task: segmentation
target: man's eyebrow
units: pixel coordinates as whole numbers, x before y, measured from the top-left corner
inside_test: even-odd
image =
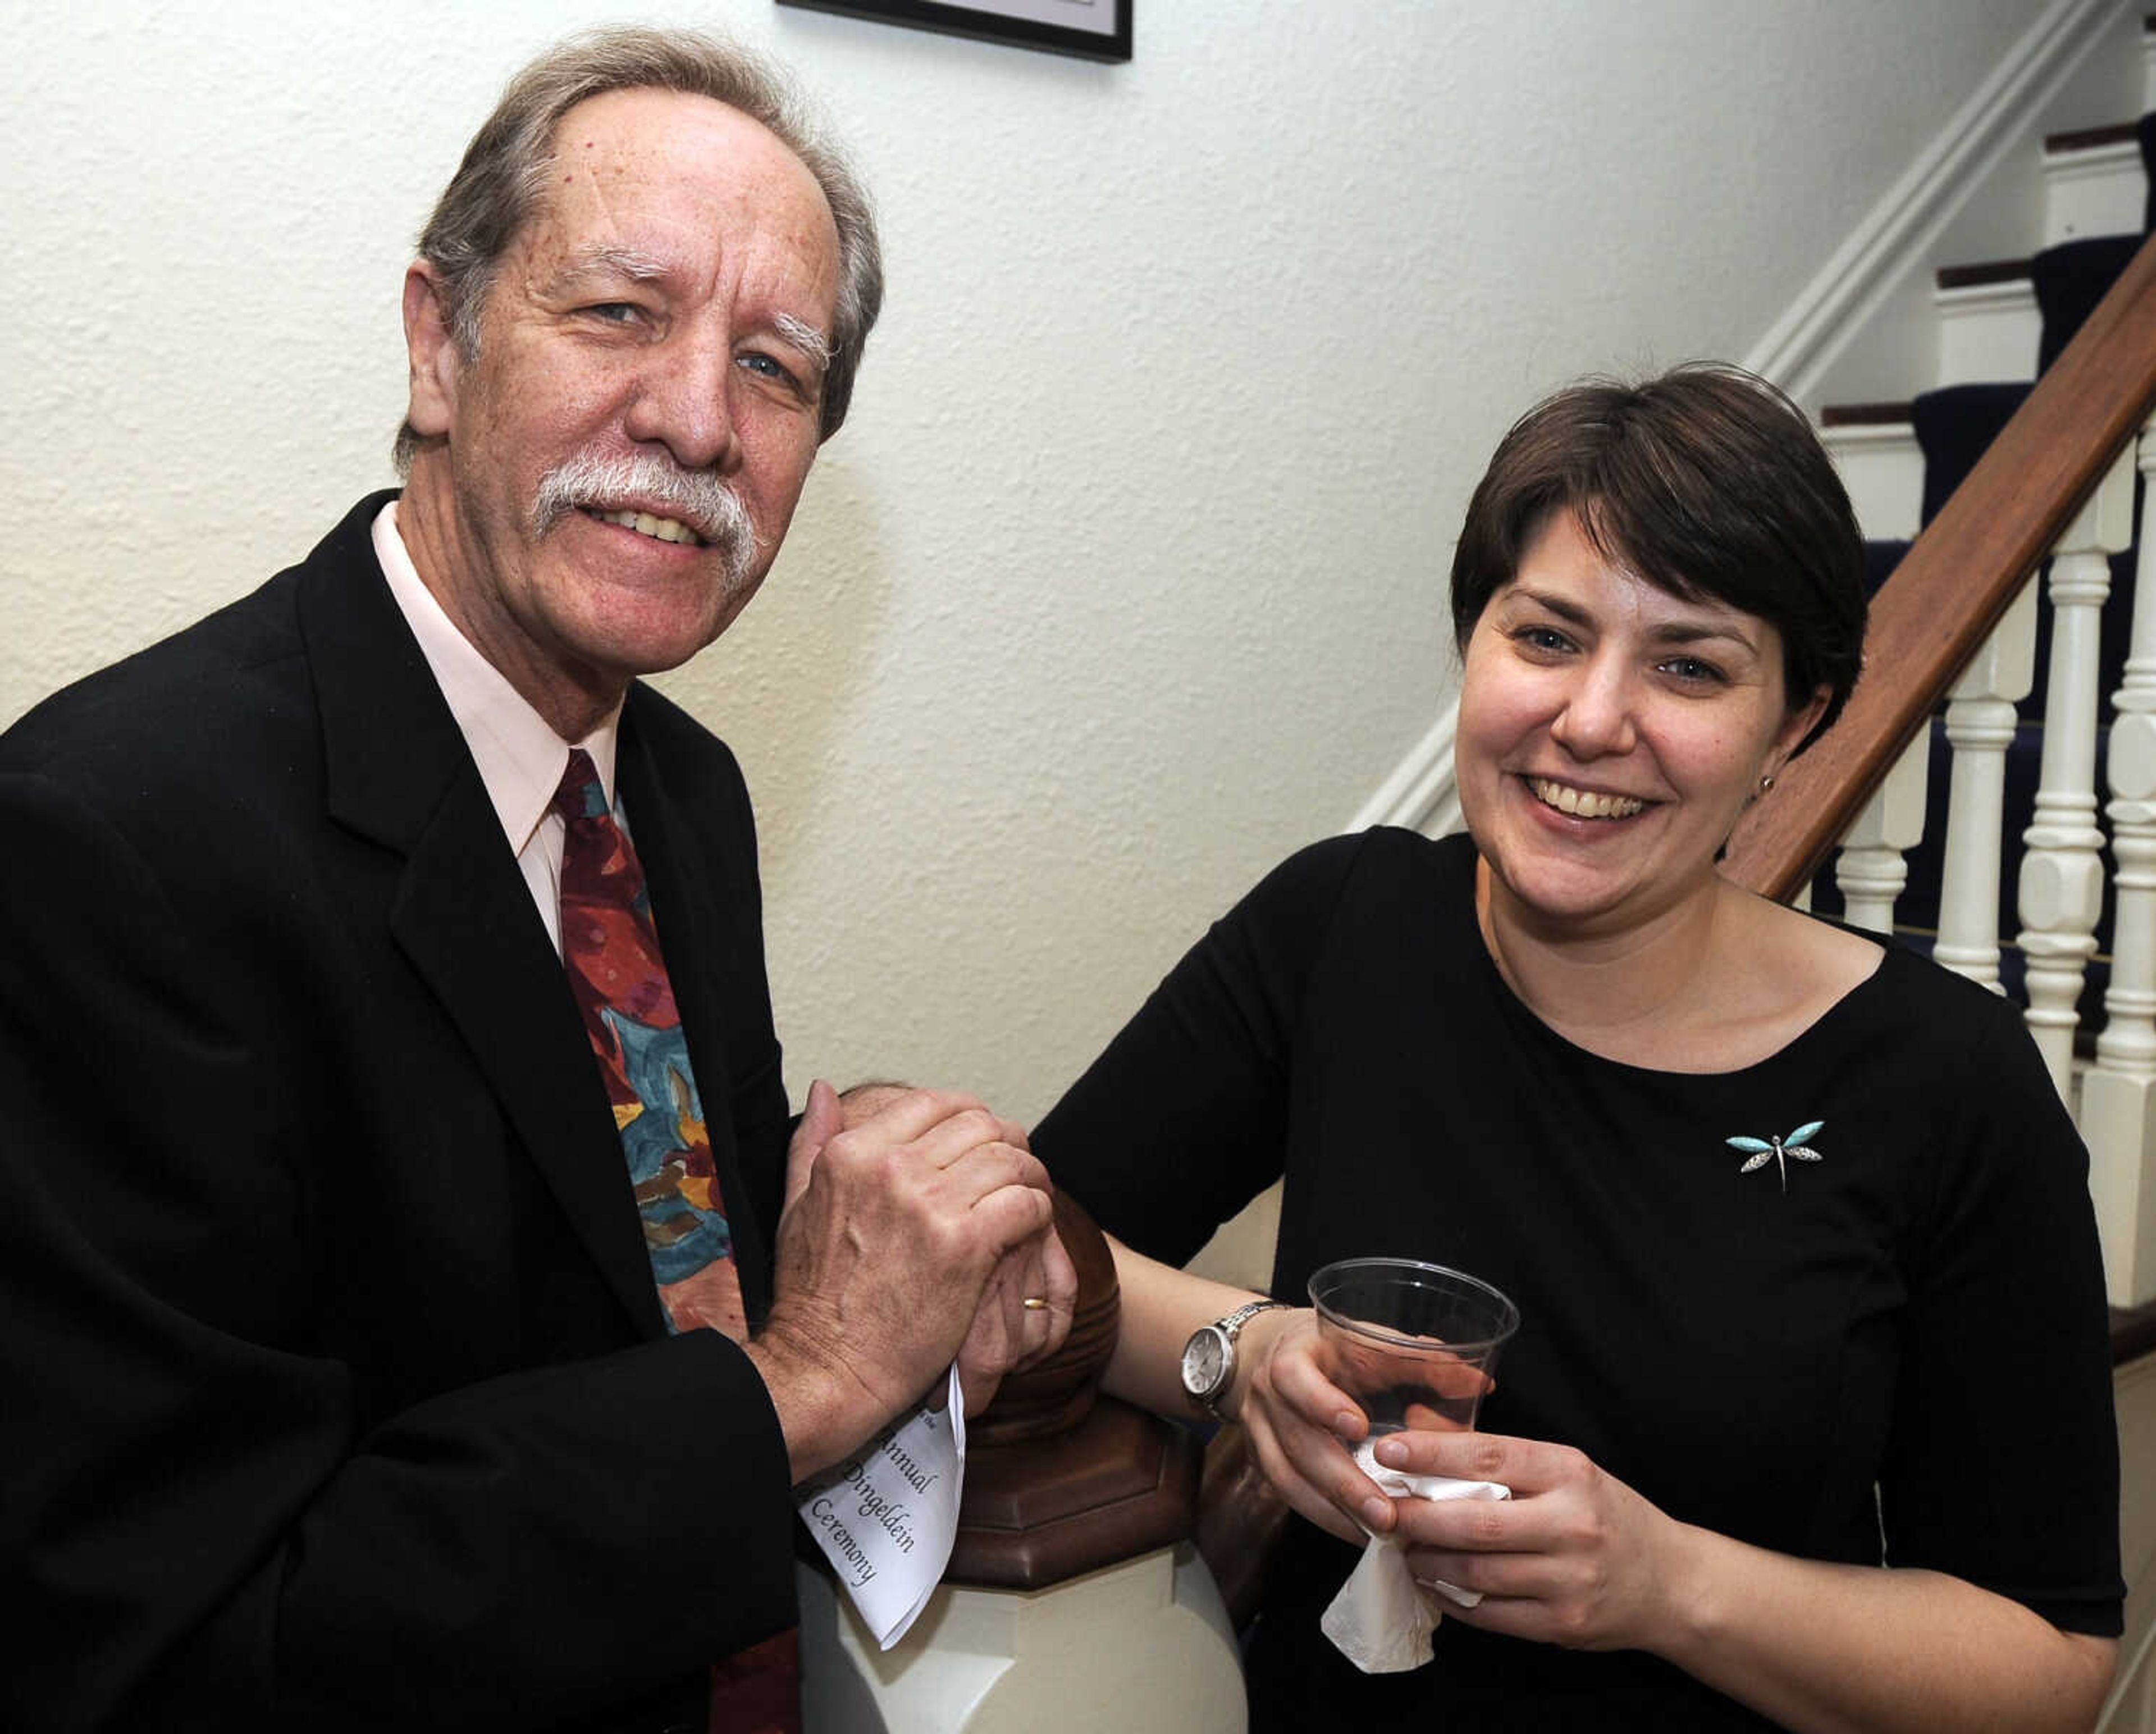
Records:
[[[773,316],[772,326],[788,343],[808,355],[820,365],[829,366],[833,352],[831,342],[821,331],[792,315],[782,313]]]
[[[588,243],[574,249],[561,270],[551,280],[554,286],[566,285],[595,277],[614,275],[640,282],[664,279],[672,269],[667,262],[640,249],[616,244]]]

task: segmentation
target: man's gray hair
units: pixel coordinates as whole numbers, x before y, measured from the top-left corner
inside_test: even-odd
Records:
[[[843,423],[865,341],[880,310],[884,286],[880,247],[870,201],[851,166],[786,76],[767,62],[730,40],[695,32],[619,27],[580,34],[549,50],[516,74],[472,141],[418,239],[418,252],[439,273],[447,324],[457,351],[468,364],[478,356],[485,305],[503,256],[545,192],[558,126],[571,109],[589,98],[616,90],[654,88],[712,98],[762,124],[810,170],[832,212],[838,237],[840,279],[820,408],[819,438],[828,439]],[[404,475],[424,439],[408,421],[398,433],[393,456]]]

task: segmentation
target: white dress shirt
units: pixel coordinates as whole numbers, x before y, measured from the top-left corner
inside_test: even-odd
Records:
[[[560,950],[559,882],[566,827],[551,806],[572,749],[498,670],[466,639],[419,577],[397,526],[398,500],[391,500],[372,524],[372,543],[393,596],[415,637],[470,752],[508,842],[557,953]],[[623,823],[615,779],[619,707],[577,744],[589,754],[618,821]]]

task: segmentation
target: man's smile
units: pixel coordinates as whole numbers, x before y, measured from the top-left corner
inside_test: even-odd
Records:
[[[679,521],[632,509],[607,510],[585,506],[583,510],[600,521],[618,526],[660,541],[701,546],[706,539],[689,526]]]

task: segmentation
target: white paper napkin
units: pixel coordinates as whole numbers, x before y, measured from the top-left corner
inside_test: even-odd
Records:
[[[956,1364],[952,1365],[945,1407],[940,1412],[924,1406],[877,1436],[858,1455],[803,1487],[797,1509],[882,1649],[888,1650],[902,1639],[938,1586],[956,1538],[965,1454],[963,1394]]]
[[[1366,1674],[1404,1672],[1424,1665],[1432,1656],[1431,1635],[1441,1615],[1426,1590],[1412,1578],[1396,1531],[1384,1536],[1372,1535],[1358,1564],[1321,1619],[1322,1629],[1337,1649]],[[1357,1447],[1354,1454],[1358,1466],[1388,1495],[1436,1500],[1507,1500],[1511,1490],[1496,1482],[1404,1474],[1377,1463],[1372,1439]],[[1480,1593],[1438,1582],[1430,1587],[1464,1607],[1473,1608],[1481,1600]]]

